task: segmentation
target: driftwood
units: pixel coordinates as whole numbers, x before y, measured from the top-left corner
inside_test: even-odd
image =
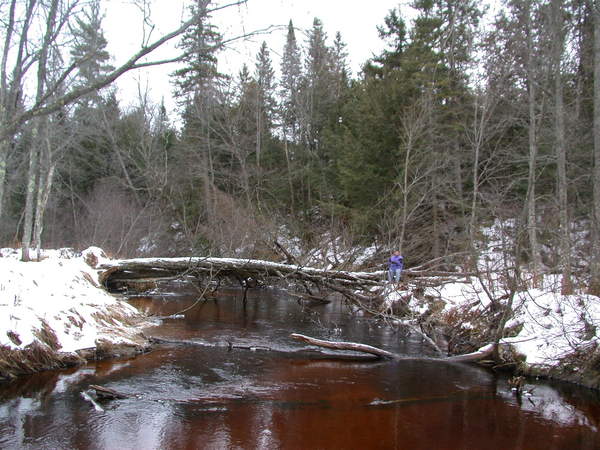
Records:
[[[359,343],[345,342],[327,341],[310,337],[304,335],[293,333],[290,337],[316,346],[332,349],[343,350],[349,350],[367,353],[386,359],[416,359],[412,357],[408,358],[405,356],[389,352],[379,348]],[[493,352],[494,348],[494,344],[489,344],[475,352],[466,354],[451,356],[442,359],[443,361],[454,362],[475,362],[480,361],[490,356]]]
[[[293,333],[290,336],[294,339],[313,345],[326,348],[340,350],[348,350],[372,354],[384,359],[397,359],[400,357],[395,354],[369,345],[349,342],[340,342],[328,341],[317,339],[300,334]]]
[[[130,396],[117,391],[113,389],[97,385],[90,385],[89,388],[94,390],[98,398],[111,400],[116,399],[125,399],[130,397]]]

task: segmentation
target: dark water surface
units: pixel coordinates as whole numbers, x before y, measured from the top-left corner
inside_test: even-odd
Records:
[[[323,449],[599,449],[600,400],[592,392],[574,387],[535,383],[532,396],[517,400],[503,378],[478,367],[424,359],[393,362],[366,362],[316,358],[307,353],[292,353],[306,345],[290,340],[289,333],[296,332],[322,338],[367,343],[409,355],[421,355],[425,350],[422,344],[368,318],[351,316],[343,304],[334,303],[324,306],[304,307],[285,294],[263,290],[251,293],[245,306],[240,291],[229,291],[215,301],[202,301],[177,319],[166,319],[145,334],[170,339],[195,341],[198,345],[161,345],[154,352],[133,359],[99,362],[74,370],[48,372],[24,378],[0,388],[0,448],[63,449]],[[167,299],[138,299],[130,301],[140,310],[161,315],[173,314],[194,304],[194,297],[176,297]],[[102,404],[104,411],[98,411],[80,395],[91,384],[99,384],[135,396]],[[227,344],[252,348],[229,349]]]

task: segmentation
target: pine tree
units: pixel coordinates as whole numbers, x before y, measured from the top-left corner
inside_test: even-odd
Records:
[[[184,67],[175,71],[173,77],[176,88],[175,95],[181,98],[187,98],[192,97],[218,76],[216,55],[221,45],[221,35],[210,22],[210,17],[207,12],[211,0],[196,0],[190,8],[191,17],[196,20],[183,35],[179,47],[184,51],[182,60]]]
[[[274,97],[275,87],[275,78],[269,51],[266,42],[263,41],[256,59],[256,64],[255,75],[257,87],[257,98],[255,115],[256,119],[256,163],[259,170],[261,165],[261,156],[264,150],[264,143],[269,140],[273,124],[273,120],[275,109],[275,101]]]
[[[321,141],[321,133],[326,123],[328,108],[332,102],[332,97],[330,89],[331,75],[331,63],[330,50],[326,43],[327,36],[319,19],[315,18],[307,40],[307,49],[304,64],[304,76],[301,90],[302,94],[302,115],[301,126],[304,145],[311,151],[318,153]]]
[[[301,54],[298,46],[292,21],[290,19],[281,65],[281,72],[280,93],[281,101],[279,114],[284,137],[294,143],[299,143],[299,130],[300,104],[299,91],[302,73],[301,62]]]
[[[100,13],[100,9],[99,0],[94,0],[84,12],[84,16],[81,18],[77,17],[75,26],[73,30],[74,43],[70,53],[73,61],[77,63],[78,71],[79,84],[86,85],[98,80],[102,76],[115,68],[108,63],[110,56],[106,49],[107,43],[102,30],[102,17]],[[99,95],[95,93],[91,95]]]

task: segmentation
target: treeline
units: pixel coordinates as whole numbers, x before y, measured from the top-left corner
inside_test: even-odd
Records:
[[[389,12],[377,30],[387,49],[364,64],[359,74],[349,72],[346,46],[339,32],[331,38],[318,18],[304,34],[290,20],[284,49],[271,49],[263,42],[255,58],[234,75],[217,71],[219,55],[227,41],[211,23],[211,1],[195,1],[190,9],[191,24],[180,37],[181,63],[171,76],[181,115],[176,122],[173,113],[140,99],[139,107],[123,110],[112,90],[95,91],[45,116],[45,123],[26,122],[5,147],[6,162],[1,229],[4,244],[20,242],[28,226],[25,204],[31,185],[31,147],[39,149],[35,215],[45,213],[38,241],[48,246],[97,244],[116,255],[209,253],[216,256],[234,254],[258,257],[271,251],[274,238],[283,234],[300,237],[307,243],[317,243],[326,237],[340,237],[347,245],[376,242],[382,249],[401,248],[413,263],[460,253],[460,259],[447,258],[447,264],[476,259],[481,228],[497,219],[515,236],[509,251],[535,274],[546,270],[561,271],[565,289],[570,289],[574,272],[584,282],[599,280],[600,162],[600,7],[595,0],[506,0],[501,3],[464,0],[413,0],[410,22],[400,7]],[[71,58],[85,59],[76,76],[83,87],[111,72],[97,1],[76,22],[69,50]],[[282,55],[275,65],[271,53]]]

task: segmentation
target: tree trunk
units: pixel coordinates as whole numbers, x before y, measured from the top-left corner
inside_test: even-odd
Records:
[[[22,260],[27,262],[30,258],[30,250],[33,238],[34,225],[35,215],[34,217],[35,208],[36,188],[39,190],[43,189],[40,184],[41,180],[36,180],[40,167],[40,161],[41,149],[45,142],[48,124],[48,116],[42,116],[35,121],[34,130],[34,138],[31,145],[29,155],[30,161],[27,182],[27,187],[25,211],[25,217],[22,242]],[[47,78],[50,48],[54,40],[54,35],[56,32],[56,20],[58,12],[60,0],[51,0],[49,7],[45,32],[40,51],[37,74],[36,102],[40,103],[45,93],[45,89],[48,82]],[[39,215],[40,220],[44,215]],[[37,226],[41,227],[41,223]]]
[[[40,166],[40,175],[37,200],[33,238],[34,236],[33,246],[36,250],[38,259],[39,259],[42,245],[42,234],[44,226],[44,216],[49,198],[52,188],[56,164],[48,159],[48,166]]]
[[[9,143],[5,140],[0,140],[0,220],[2,219],[4,211],[3,209],[4,199],[4,192],[6,176],[7,167],[8,151]]]
[[[294,205],[294,201],[295,195],[293,187],[292,171],[289,151],[288,146],[288,141],[287,137],[284,132],[284,146],[286,159],[287,173],[288,183],[290,191],[289,195],[290,205],[290,214],[294,214],[295,209]]]
[[[37,131],[30,145],[29,158],[29,166],[26,183],[26,198],[24,216],[24,222],[22,236],[22,261],[30,261],[30,251],[32,240],[34,216],[34,201],[36,189],[36,177],[38,172],[39,158],[39,141],[37,138]]]
[[[529,241],[529,245],[532,267],[534,286],[538,285],[541,266],[541,258],[537,236],[536,190],[537,135],[536,128],[536,84],[533,59],[534,47],[532,34],[531,13],[529,5],[526,12],[527,18],[527,70],[528,92],[529,124],[528,136],[529,142],[529,161],[527,203],[527,225]]]
[[[30,0],[27,5],[24,16],[20,18],[20,32],[16,32],[17,0],[12,0],[10,5],[6,28],[4,32],[5,38],[0,69],[0,136],[6,136],[0,139],[0,220],[3,215],[3,210],[8,156],[11,140],[14,134],[6,130],[13,118],[13,114],[18,102],[18,94],[22,87],[24,71],[24,61],[28,39],[28,34],[36,2],[35,0]],[[18,49],[11,75],[8,75],[8,68],[9,54],[14,46]],[[13,42],[13,37],[16,33],[18,35],[17,42]]]
[[[479,253],[475,244],[476,237],[477,212],[479,197],[479,188],[480,176],[479,172],[480,156],[483,141],[484,129],[488,112],[488,103],[490,102],[485,101],[484,105],[479,105],[477,96],[476,95],[473,111],[473,119],[471,137],[471,141],[473,149],[473,158],[472,181],[473,189],[471,199],[471,207],[469,223],[469,237],[471,253],[471,262],[473,269],[478,267]]]
[[[553,43],[555,95],[555,128],[557,171],[557,182],[558,204],[560,223],[560,262],[562,270],[562,285],[561,290],[563,294],[572,294],[571,271],[571,261],[570,254],[571,250],[567,192],[568,192],[566,163],[565,118],[561,64],[564,50],[564,34],[562,30],[564,23],[562,16],[563,0],[552,0],[552,12],[554,35]]]
[[[592,231],[592,252],[591,277],[590,290],[592,294],[600,295],[600,0],[592,0],[594,31],[594,120],[593,133],[594,141],[593,158],[594,162],[593,175],[593,208]]]

